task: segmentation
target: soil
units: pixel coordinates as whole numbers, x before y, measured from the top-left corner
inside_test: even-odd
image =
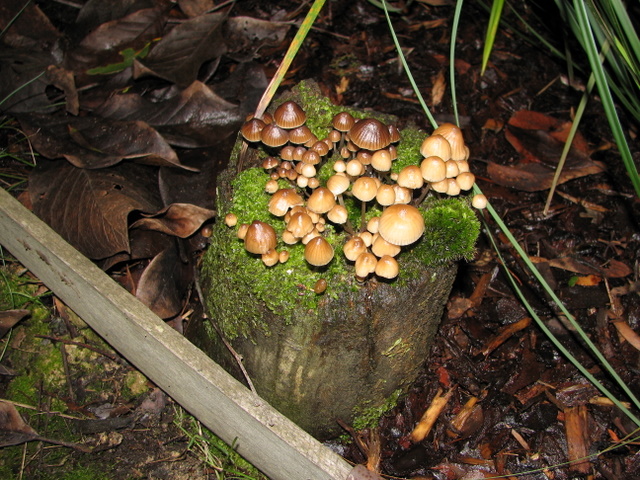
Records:
[[[480,213],[486,223],[473,261],[462,264],[437,337],[421,376],[405,397],[375,424],[357,431],[345,425],[345,438],[329,443],[352,463],[366,463],[386,476],[428,479],[486,478],[536,470],[520,477],[530,479],[640,479],[640,456],[636,443],[620,443],[635,428],[619,410],[602,400],[602,396],[553,345],[514,292],[505,270],[510,271],[540,320],[618,399],[627,399],[555,308],[486,212]],[[560,81],[566,64],[510,30],[500,30],[487,72],[480,76],[480,61],[488,14],[478,4],[465,4],[456,50],[458,108],[477,183],[558,296],[635,395],[640,393],[638,370],[640,355],[632,335],[620,328],[620,321],[637,332],[640,328],[638,269],[640,204],[627,177],[598,98],[591,98],[581,127],[590,159],[606,165],[606,170],[574,178],[559,186],[548,214],[543,213],[548,189],[530,191],[509,187],[491,165],[521,167],[523,156],[507,139],[508,122],[517,111],[537,112],[567,123],[583,92]],[[92,454],[39,442],[5,448],[3,454],[25,455],[24,465],[11,473],[22,478],[67,478],[68,465],[81,466],[94,473],[82,478],[139,478],[238,478],[203,462],[180,427],[190,420],[175,421],[180,409],[145,380],[139,390],[126,385],[135,370],[111,351],[112,358],[98,353],[99,370],[86,371],[76,359],[61,360],[59,391],[50,391],[43,380],[21,401],[36,408],[20,412],[42,436],[62,436],[95,449]],[[364,0],[327,2],[318,22],[294,62],[283,87],[313,77],[335,103],[394,114],[404,122],[432,130],[402,70],[382,10]],[[452,103],[447,92],[440,100],[437,87],[447,83],[452,6],[431,6],[429,2],[412,2],[403,14],[392,19],[415,80],[439,122],[452,120]],[[69,349],[59,339],[68,339],[108,352],[108,346],[69,320],[64,306],[57,305],[53,315],[45,319],[41,333],[55,339],[40,339],[38,348]],[[232,12],[267,19],[298,11],[298,2],[238,1]],[[29,352],[17,341],[33,333],[34,319],[28,320],[2,343],[9,346],[1,366],[17,370]],[[413,441],[411,431],[438,395],[449,399],[426,439]],[[46,2],[41,7],[63,32],[74,12],[63,5]],[[263,54],[260,60],[270,77],[289,43],[291,34],[281,46]],[[524,10],[527,20],[559,44],[558,28],[538,23],[537,11]],[[639,126],[620,109],[625,132],[634,139]],[[527,143],[529,154],[542,159],[541,149],[549,145],[538,138]],[[587,461],[556,467],[572,458],[599,453]],[[3,172],[20,172],[20,166],[4,158]],[[1,397],[5,397],[12,375],[2,375]],[[542,174],[530,177],[532,186],[554,169],[548,164]],[[201,314],[196,297],[185,310],[193,307],[192,319]],[[65,428],[49,429],[53,417],[61,419]],[[637,141],[630,143],[635,160],[640,158]],[[40,413],[56,411],[79,420]],[[488,233],[492,235],[502,258],[496,254]],[[88,421],[98,419],[103,423],[93,428]],[[556,145],[549,157],[557,159]],[[569,166],[579,172],[583,164]]]

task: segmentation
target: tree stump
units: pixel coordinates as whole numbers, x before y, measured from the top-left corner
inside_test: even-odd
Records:
[[[335,257],[327,267],[310,267],[295,259],[303,245],[291,246],[291,261],[266,268],[259,258],[246,252],[233,229],[218,221],[203,261],[201,282],[209,315],[242,358],[245,369],[260,395],[281,412],[317,438],[326,439],[341,432],[336,419],[349,423],[366,409],[389,408],[388,401],[414,382],[427,358],[431,341],[439,323],[457,271],[456,260],[471,254],[479,230],[477,221],[466,200],[454,200],[457,206],[446,205],[443,212],[458,212],[445,219],[445,229],[427,227],[425,238],[399,255],[400,276],[392,281],[371,278],[363,282],[354,278],[352,262],[347,262],[337,245]],[[234,200],[239,158],[243,147],[239,139],[227,170],[219,177],[218,202],[219,218],[247,203],[265,209],[250,213],[262,221],[274,220],[266,210],[269,197],[259,185],[251,202]],[[211,325],[193,323],[186,336],[241,380],[243,374]],[[324,109],[334,108],[312,88],[305,87],[305,97],[295,94],[300,105]],[[249,147],[243,160],[243,170],[261,165],[265,152]],[[327,281],[328,289],[320,295],[313,290],[317,280]],[[458,242],[465,236],[464,248],[447,246],[446,241]],[[255,175],[265,175],[260,168],[253,168]]]

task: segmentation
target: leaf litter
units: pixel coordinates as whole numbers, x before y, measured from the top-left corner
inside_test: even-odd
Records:
[[[290,24],[280,21],[298,8],[293,3],[243,2],[220,9],[207,0],[172,2],[90,0],[64,21],[49,21],[52,6],[29,4],[24,17],[2,37],[0,99],[36,78],[0,106],[18,119],[40,157],[28,181],[33,210],[177,329],[189,319],[188,289],[198,252],[206,243],[200,228],[211,220],[216,171],[221,168],[239,125],[256,104],[285,47]],[[548,469],[524,478],[631,478],[640,474],[637,449],[634,445],[557,470],[550,467],[621,442],[634,428],[574,372],[519,307],[491,249],[481,241],[475,261],[463,266],[425,373],[398,405],[367,431],[357,432],[361,449],[352,444],[334,446],[352,461],[404,478],[486,478],[496,473],[508,475],[534,468]],[[480,184],[553,287],[580,318],[624,379],[637,391],[637,334],[640,306],[637,293],[638,206],[611,150],[596,148],[611,138],[596,104],[587,108],[588,128],[571,154],[551,216],[543,216],[541,190],[548,188],[570,118],[569,111],[578,98],[572,90],[557,83],[540,95],[559,67],[512,36],[498,37],[498,54],[483,78],[477,75],[478,41],[485,32],[470,18],[484,14],[472,7],[460,36],[463,47],[455,66],[465,66],[457,84],[463,123],[477,161],[474,165]],[[331,2],[293,66],[287,85],[308,76],[316,78],[327,95],[345,104],[392,113],[429,130],[394,53],[381,11],[365,1]],[[436,117],[446,122],[452,109],[448,95],[442,95],[442,74],[448,58],[447,23],[452,7],[419,2],[403,13],[408,22],[395,22],[420,86],[433,100]],[[505,243],[498,237],[508,265],[525,287],[525,293],[542,319],[584,363],[597,369]],[[160,411],[162,401],[112,393],[87,409],[67,399],[67,405],[85,413],[107,411],[117,419],[135,412],[137,425],[149,425],[130,399]],[[89,441],[121,462],[126,450],[152,449],[146,439],[113,424],[102,424],[105,434]],[[448,399],[422,441],[412,441],[411,433],[439,393]],[[10,0],[0,12],[0,25],[5,27],[23,2]],[[89,395],[81,381],[70,382],[77,398]],[[49,322],[63,334],[70,331],[70,320]]]

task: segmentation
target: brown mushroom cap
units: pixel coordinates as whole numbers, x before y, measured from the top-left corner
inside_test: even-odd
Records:
[[[355,261],[358,257],[362,253],[366,252],[367,247],[363,239],[359,236],[353,236],[344,244],[343,249],[343,253],[346,258],[351,261]]]
[[[456,181],[461,190],[465,191],[470,190],[473,186],[475,182],[475,177],[473,173],[469,172],[463,172],[456,177]]]
[[[398,186],[405,187],[411,189],[417,189],[423,187],[424,181],[420,167],[416,165],[408,165],[401,170],[398,175],[397,182]]]
[[[332,247],[323,236],[316,236],[305,245],[305,258],[308,263],[315,266],[323,266],[329,263],[333,258],[334,252]]]
[[[379,258],[380,258],[386,255],[393,257],[399,254],[401,250],[400,246],[391,243],[386,241],[382,236],[378,235],[373,242],[371,248],[372,252]]]
[[[386,149],[382,149],[377,151],[372,154],[371,161],[371,165],[374,169],[378,171],[385,172],[390,170],[392,165],[392,160],[390,152]]]
[[[388,206],[394,204],[396,200],[396,196],[395,189],[393,185],[381,184],[378,188],[376,195],[376,199],[379,204],[383,206]]]
[[[429,156],[422,161],[420,167],[422,175],[425,181],[431,183],[440,182],[446,178],[446,165],[445,161],[441,158],[437,156]]]
[[[375,274],[380,277],[391,279],[396,278],[399,272],[399,266],[397,262],[393,257],[387,255],[383,255],[378,261],[375,268]]]
[[[404,204],[398,204],[387,207],[380,216],[379,231],[380,236],[390,243],[400,246],[408,245],[418,240],[424,232],[425,228],[424,220],[419,210],[415,206]]]
[[[337,204],[328,212],[327,211],[327,216],[328,220],[335,224],[343,224],[347,222],[348,216],[348,212],[345,206]]]
[[[447,139],[437,133],[426,138],[421,144],[420,151],[423,157],[437,156],[446,161],[451,158],[451,147]]]
[[[317,187],[307,200],[307,208],[311,211],[320,214],[324,214],[333,208],[336,204],[334,195],[327,187]]]
[[[306,125],[302,125],[289,131],[289,141],[295,144],[304,144],[314,137],[314,136],[310,129]]]
[[[358,256],[355,262],[355,272],[357,277],[364,278],[375,271],[376,265],[378,260],[374,255],[368,252],[364,252]]]
[[[275,248],[277,244],[277,239],[275,230],[268,224],[255,220],[248,228],[244,240],[245,249],[251,253],[261,255],[266,253],[270,250]]]
[[[307,213],[303,212],[297,212],[291,216],[287,224],[286,229],[292,233],[296,238],[302,238],[313,230],[314,224],[311,218]]]
[[[485,195],[483,194],[477,194],[473,196],[472,201],[472,205],[473,207],[479,209],[483,209],[487,207],[488,201]]]
[[[332,124],[335,129],[340,132],[348,132],[354,124],[355,120],[351,114],[347,112],[340,112],[333,117]]]
[[[280,217],[284,216],[291,207],[298,205],[303,205],[304,199],[293,189],[280,189],[275,192],[269,202],[268,207],[270,213],[276,216]]]
[[[293,101],[286,101],[277,108],[273,114],[276,124],[280,127],[286,129],[292,129],[300,126],[304,124],[306,120],[306,115],[303,109],[298,104]]]
[[[378,189],[378,185],[374,178],[370,177],[359,177],[354,181],[351,192],[358,199],[364,202],[368,202],[374,199],[376,195]]]
[[[279,253],[274,249],[270,249],[269,251],[263,254],[261,258],[265,266],[269,267],[273,266],[279,262]]]
[[[462,132],[456,125],[449,123],[443,123],[432,133],[441,135],[448,141],[451,147],[451,159],[456,160],[465,160],[467,157],[467,151],[465,148],[464,140]]]
[[[331,176],[327,181],[326,186],[335,196],[339,195],[345,192],[349,187],[351,183],[349,179],[345,176],[336,174]]]
[[[349,140],[359,148],[373,151],[385,148],[391,143],[391,135],[387,127],[381,122],[372,118],[368,118],[357,121],[349,131]]]
[[[243,137],[249,142],[257,142],[261,140],[261,133],[266,125],[261,119],[253,118],[244,123],[241,129],[241,133]]]
[[[264,127],[261,132],[260,137],[262,143],[270,147],[279,147],[285,145],[289,139],[288,132],[274,124],[269,124]]]

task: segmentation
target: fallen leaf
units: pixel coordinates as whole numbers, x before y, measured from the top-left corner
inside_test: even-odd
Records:
[[[135,295],[157,315],[163,319],[167,319],[178,315],[183,308],[187,287],[190,281],[190,268],[180,260],[174,244],[154,258],[144,271],[138,283]]]
[[[575,285],[584,286],[594,286],[599,284],[602,280],[603,279],[599,276],[595,275],[588,275],[584,276],[581,276],[577,277],[575,281]]]
[[[30,310],[20,309],[14,310],[0,311],[0,338],[4,337],[8,331],[12,328],[21,320],[30,314]]]
[[[130,251],[128,236],[128,215],[135,210],[150,212],[158,211],[162,205],[157,188],[157,173],[148,167],[129,163],[98,170],[89,170],[77,168],[65,162],[45,161],[41,160],[30,176],[29,187],[35,213],[82,253],[91,259],[101,259],[113,256],[117,253]]]
[[[180,164],[176,153],[157,131],[144,122],[138,121],[115,121],[89,117],[46,116],[46,115],[31,114],[18,116],[23,129],[38,152],[46,157],[51,159],[63,157],[79,168],[94,169],[109,167],[117,164],[126,159],[149,165],[164,166],[173,166],[193,170]]]
[[[4,447],[12,445],[16,445],[30,441],[38,438],[38,433],[24,421],[13,404],[6,402],[0,400],[0,447]]]
[[[436,106],[440,104],[446,90],[446,83],[444,73],[441,69],[432,79],[433,85],[431,91],[431,105]]]
[[[186,238],[192,235],[201,227],[203,223],[215,216],[215,211],[207,209],[190,204],[175,203],[168,206],[153,215],[147,214],[143,214],[143,218],[139,219],[131,225],[132,229],[137,228],[153,230],[182,238]]]
[[[142,121],[157,129],[169,143],[187,148],[203,147],[212,145],[238,131],[245,117],[239,106],[231,103],[219,96],[209,86],[197,81],[176,95],[164,101],[150,101],[138,94],[125,94],[112,96],[94,112],[99,116],[115,120],[135,120]]]

